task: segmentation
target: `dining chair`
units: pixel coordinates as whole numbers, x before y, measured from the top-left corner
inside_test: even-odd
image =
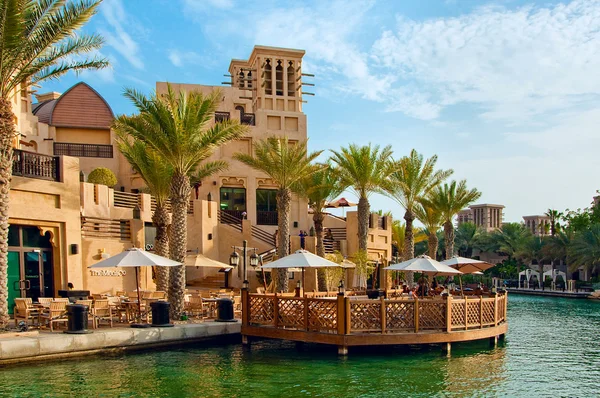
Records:
[[[49,307],[44,309],[40,315],[40,319],[44,319],[46,324],[49,325],[51,331],[54,331],[54,323],[66,323],[68,320],[66,313],[66,308],[67,302],[63,301],[54,301],[49,303]]]

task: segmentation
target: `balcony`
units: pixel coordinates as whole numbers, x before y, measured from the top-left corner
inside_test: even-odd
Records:
[[[277,212],[275,211],[258,211],[257,214],[257,225],[278,225],[278,221]]]
[[[253,113],[242,113],[240,119],[241,124],[255,126],[255,114]]]
[[[215,114],[215,122],[217,123],[225,121],[230,120],[230,113],[228,112],[216,111]]]
[[[15,149],[13,152],[13,163],[12,172],[13,176],[19,176],[54,181],[60,181],[59,162],[59,158]]]
[[[77,157],[109,158],[113,158],[113,145],[89,144],[70,143],[54,142],[54,155],[58,156],[63,155]]]

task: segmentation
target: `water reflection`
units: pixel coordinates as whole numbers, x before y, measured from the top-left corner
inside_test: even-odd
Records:
[[[450,395],[456,394],[457,396],[478,395],[493,395],[500,390],[502,385],[506,382],[507,377],[505,371],[506,349],[505,347],[500,346],[490,350],[482,350],[481,352],[464,354],[461,352],[454,352],[451,358],[448,358],[446,368],[446,386],[445,391]],[[475,348],[482,343],[471,343]]]

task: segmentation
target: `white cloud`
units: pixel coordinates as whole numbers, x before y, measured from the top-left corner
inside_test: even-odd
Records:
[[[114,48],[120,54],[134,67],[138,69],[144,69],[144,65],[140,51],[140,46],[130,35],[123,26],[130,26],[131,22],[131,17],[125,12],[121,0],[105,0],[101,7],[102,13],[113,31],[102,31],[102,35],[105,37],[107,45]]]
[[[211,61],[205,57],[193,51],[182,51],[175,49],[169,49],[168,52],[168,57],[172,64],[177,67],[182,67],[188,65],[197,65],[201,64],[205,65],[211,63]]]
[[[188,11],[204,11],[207,9],[212,7],[220,9],[229,9],[233,8],[234,4],[233,0],[183,0],[184,8]]]
[[[419,118],[437,117],[443,108],[460,103],[476,104],[484,110],[480,113],[486,119],[508,121],[523,120],[552,111],[572,107],[596,98],[600,93],[600,53],[596,50],[600,45],[600,2],[596,0],[579,0],[545,8],[528,6],[510,10],[500,7],[485,7],[468,14],[452,18],[442,18],[420,21],[398,18],[396,29],[384,31],[372,47],[372,56],[377,66],[386,70],[395,71],[399,77],[399,90],[404,90],[409,100],[390,105],[390,110],[399,110]],[[411,96],[418,96],[420,105],[431,111],[420,114],[413,111]]]

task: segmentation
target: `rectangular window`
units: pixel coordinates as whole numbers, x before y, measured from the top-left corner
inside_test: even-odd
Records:
[[[246,189],[242,188],[235,188],[223,187],[220,191],[220,206],[221,210],[225,210],[246,211]]]
[[[261,189],[257,189],[256,192],[257,214],[257,225],[277,225],[277,211],[276,194],[276,190]]]

